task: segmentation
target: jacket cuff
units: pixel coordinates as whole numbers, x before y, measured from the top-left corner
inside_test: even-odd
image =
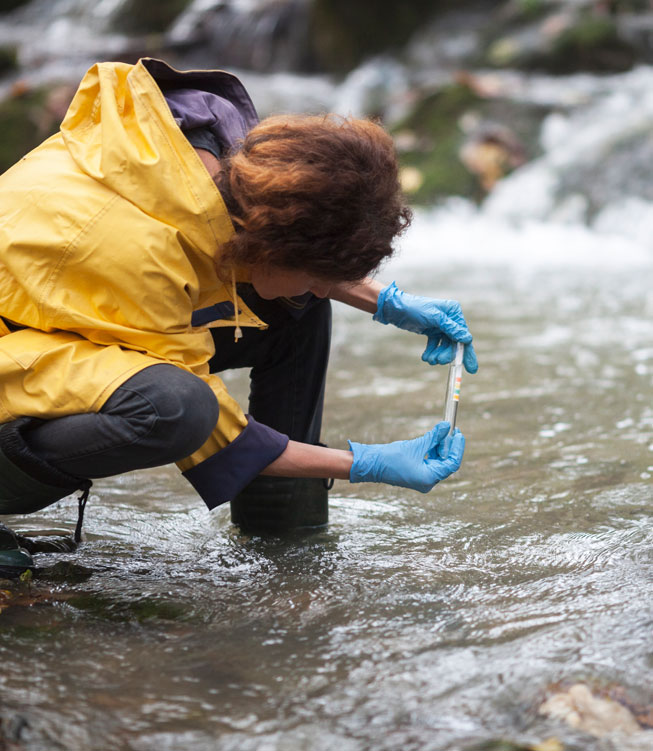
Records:
[[[254,420],[251,416],[247,415],[248,424],[235,440],[207,459],[181,474],[188,480],[210,509],[230,501],[266,467],[283,453],[289,441],[287,436]]]

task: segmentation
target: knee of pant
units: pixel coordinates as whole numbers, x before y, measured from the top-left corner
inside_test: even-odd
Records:
[[[174,378],[174,388],[168,390],[156,403],[158,417],[154,430],[160,432],[168,448],[173,462],[190,455],[205,442],[215,427],[218,419],[219,407],[215,394],[204,381],[184,371],[180,371],[182,377]]]
[[[156,443],[161,449],[161,463],[176,461],[191,454],[204,443],[215,427],[218,419],[219,407],[216,397],[210,387],[198,377],[173,365],[159,364],[142,371],[125,383],[107,403],[107,412],[121,413],[132,423],[135,432],[146,430],[148,441]]]

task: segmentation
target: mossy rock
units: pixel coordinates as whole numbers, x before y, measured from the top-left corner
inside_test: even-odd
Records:
[[[418,104],[410,115],[393,129],[398,146],[402,170],[414,175],[417,170],[421,177],[421,185],[416,181],[410,194],[411,203],[428,204],[453,195],[467,197],[479,202],[487,195],[478,177],[467,168],[461,158],[461,149],[469,137],[460,124],[467,118],[509,131],[523,148],[525,160],[538,156],[540,150],[538,137],[542,120],[549,112],[548,108],[522,104],[501,98],[483,98],[467,85],[456,83],[426,97]],[[404,134],[410,134],[412,142],[409,147],[401,146]]]
[[[172,23],[189,4],[191,0],[159,0],[155,3],[150,0],[127,0],[113,20],[114,29],[130,34],[138,34],[161,33],[167,30]]]
[[[401,166],[419,170],[423,179],[422,184],[411,194],[411,200],[416,203],[427,203],[449,195],[471,196],[477,193],[478,185],[473,175],[465,168],[458,155],[464,137],[458,123],[461,116],[480,102],[478,98],[467,86],[451,85],[421,101],[407,119],[397,125],[395,134],[408,132],[414,134],[415,146],[402,151],[400,155]]]
[[[504,29],[509,29],[522,27],[527,24],[538,21],[551,14],[552,10],[552,4],[550,0],[512,0],[511,2],[499,4],[498,10],[495,16],[496,22],[500,23]]]
[[[575,13],[568,12],[555,19],[554,25],[560,25],[559,31],[553,34],[546,28],[549,20],[554,18],[548,13],[534,22],[535,10],[531,11],[533,17],[515,12],[512,4],[498,13],[487,29],[480,47],[482,51],[474,63],[501,68],[517,68],[528,71],[537,70],[555,74],[569,74],[580,71],[605,72],[620,72],[630,69],[635,63],[637,56],[635,46],[621,37],[614,18],[588,10]]]
[[[607,17],[586,13],[581,16],[576,24],[562,32],[555,38],[552,49],[547,61],[542,61],[550,72],[564,74],[584,70],[602,72],[616,72],[628,70],[635,64],[636,52],[628,42],[620,38],[617,28],[613,20]]]
[[[0,76],[3,76],[18,68],[17,59],[17,51],[15,47],[11,46],[2,46],[0,49]]]
[[[452,0],[405,0],[401,3],[394,0],[314,0],[311,10],[310,35],[318,68],[337,73],[344,73],[353,69],[365,59],[379,53],[398,50],[407,42],[411,35],[437,12],[452,5]]]
[[[8,99],[0,103],[0,132],[2,136],[0,143],[0,172],[4,172],[26,154],[48,137],[58,130],[58,123],[48,121],[45,115],[45,105],[48,93],[45,88],[26,91],[21,94],[15,94]]]
[[[77,609],[104,620],[123,622],[143,622],[152,620],[177,621],[184,621],[189,618],[188,609],[184,604],[171,601],[153,598],[143,598],[139,600],[128,601],[89,593],[76,595],[68,600],[69,604]]]
[[[23,5],[27,4],[31,0],[0,0],[0,14],[7,13]]]

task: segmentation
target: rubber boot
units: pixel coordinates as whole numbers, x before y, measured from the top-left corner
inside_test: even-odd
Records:
[[[30,554],[23,548],[19,544],[15,534],[8,528],[4,525],[0,523],[0,578],[16,578],[29,569],[34,568],[34,563]]]
[[[292,478],[257,476],[231,503],[231,519],[243,532],[257,534],[278,534],[298,532],[308,532],[324,528],[328,523],[328,489],[326,480],[311,478]]]

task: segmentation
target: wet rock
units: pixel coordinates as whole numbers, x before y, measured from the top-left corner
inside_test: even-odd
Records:
[[[17,55],[17,49],[12,46],[0,46],[0,77],[5,75],[18,68]]]
[[[545,3],[540,0],[507,3],[498,11],[485,34],[484,51],[479,62],[501,68],[518,68],[524,70],[538,70],[556,74],[567,74],[581,71],[614,72],[630,70],[638,58],[636,47],[622,32],[621,26],[606,7],[599,3],[587,7],[565,3]]]
[[[29,721],[21,714],[3,711],[0,715],[0,751],[18,751],[18,749],[23,748],[22,744],[29,729]]]
[[[165,43],[171,48],[183,54],[186,62],[184,66],[207,68],[207,58],[219,61],[221,67],[233,67],[261,72],[296,70],[309,71],[316,67],[308,31],[310,4],[304,0],[260,0],[251,4],[242,4],[217,0],[210,0],[202,4],[195,3],[179,16],[165,36]]]
[[[150,0],[127,0],[120,8],[113,20],[113,25],[117,30],[134,34],[149,34],[166,31],[173,22],[184,10],[190,4],[190,0],[159,0],[155,3]]]
[[[447,2],[428,0],[407,0],[399,4],[394,0],[359,0],[355,2],[348,0],[314,0],[311,12],[311,33],[319,66],[325,70],[342,73],[353,69],[366,58],[379,53],[400,48],[419,27],[439,8],[446,6]]]
[[[23,5],[26,5],[31,0],[3,0],[0,6],[0,13],[2,14],[7,13]]]
[[[30,537],[18,534],[16,536],[19,544],[31,554],[40,553],[48,553],[71,552],[76,549],[77,544],[72,537],[64,535],[53,535]]]
[[[68,561],[59,561],[52,566],[40,568],[36,576],[39,581],[46,581],[59,583],[74,584],[80,583],[88,580],[94,574],[93,570],[84,566]]]

